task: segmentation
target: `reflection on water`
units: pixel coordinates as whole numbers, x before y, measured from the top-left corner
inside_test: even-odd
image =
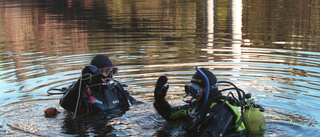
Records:
[[[265,136],[312,136],[319,133],[319,107],[320,71],[318,67],[320,63],[319,34],[320,2],[315,0],[306,1],[294,0],[275,1],[261,0],[250,1],[236,0],[212,0],[200,1],[186,0],[165,1],[161,0],[147,1],[129,0],[110,1],[88,0],[20,1],[0,0],[0,80],[1,84],[0,109],[0,135],[22,136],[29,135],[46,135],[53,136],[76,135],[125,135],[140,136],[181,135],[180,126],[165,122],[156,114],[152,105],[153,99],[153,90],[156,79],[163,74],[168,75],[170,87],[167,98],[174,105],[182,104],[181,98],[184,94],[183,85],[189,82],[196,66],[205,67],[215,73],[219,80],[226,80],[234,83],[246,91],[251,92],[256,101],[267,109],[265,113],[268,130]],[[43,112],[48,107],[58,107],[58,100],[60,96],[48,96],[46,92],[49,88],[59,88],[67,86],[79,77],[81,68],[89,62],[93,56],[100,53],[107,54],[110,58],[120,69],[120,73],[116,78],[121,82],[129,85],[128,89],[134,97],[146,103],[134,106],[124,114],[118,117],[98,123],[88,120],[68,121],[62,108],[59,108],[60,114],[54,118],[45,118]],[[64,130],[69,127],[68,131]]]

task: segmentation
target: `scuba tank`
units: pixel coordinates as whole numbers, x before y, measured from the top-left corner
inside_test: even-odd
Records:
[[[245,110],[243,114],[243,121],[245,125],[248,137],[249,136],[263,136],[266,130],[266,127],[264,115],[258,109],[249,107],[251,108],[245,109]]]
[[[249,99],[251,96],[251,94],[246,94],[245,97],[247,99],[245,107],[245,110],[242,115],[244,124],[245,124],[246,129],[247,133],[247,136],[263,137],[264,134],[267,129],[266,127],[265,118],[262,112],[264,112],[264,110],[262,106],[255,104],[253,100],[249,100]]]

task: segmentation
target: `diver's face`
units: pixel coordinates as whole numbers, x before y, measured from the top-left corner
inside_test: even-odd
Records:
[[[194,112],[200,111],[198,110],[202,108],[201,107],[203,103],[203,97],[205,94],[203,90],[203,87],[202,89],[199,85],[192,83],[189,84],[186,84],[185,87],[186,96],[184,96],[183,101],[184,101],[190,105],[191,111],[189,113],[190,116],[192,117],[196,116],[193,114],[195,114]],[[191,97],[191,99],[187,99],[185,100],[184,98],[188,97],[187,96]]]
[[[102,72],[102,76],[101,80],[103,83],[110,82],[108,81],[112,80],[113,76],[117,74],[118,68],[116,67],[103,67],[105,68],[100,68],[101,72]]]

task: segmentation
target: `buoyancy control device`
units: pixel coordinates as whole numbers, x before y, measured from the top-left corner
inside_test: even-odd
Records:
[[[256,104],[254,100],[251,98],[251,94],[250,93],[246,93],[241,89],[235,86],[233,83],[225,81],[218,81],[218,83],[228,83],[234,87],[220,90],[220,92],[228,90],[236,90],[238,94],[238,99],[233,96],[233,94],[231,94],[233,99],[235,100],[236,107],[237,106],[241,108],[241,116],[243,121],[246,128],[246,135],[250,137],[252,136],[259,137],[259,136],[263,137],[264,134],[267,129],[266,127],[265,118],[262,112],[266,111],[265,110],[261,105]]]
[[[246,135],[249,136],[263,136],[266,130],[267,130],[265,120],[265,118],[262,112],[264,112],[265,111],[263,107],[255,103],[255,102],[252,98],[251,100],[251,95],[250,93],[246,93],[241,89],[232,83],[227,81],[220,81],[216,82],[222,84],[220,83],[228,84],[232,86],[231,88],[226,88],[218,91],[220,92],[229,91],[228,95],[224,98],[228,99],[228,98],[232,100],[233,104],[238,107],[240,107],[241,116],[241,120],[242,120],[246,128]],[[211,103],[208,101],[209,93],[209,81],[205,74],[201,72],[201,70],[197,67],[195,67],[196,70],[200,72],[205,80],[206,85],[205,98],[205,102],[203,108],[202,106],[203,109],[206,104],[207,103]],[[230,90],[234,90],[238,93],[238,98],[236,98]],[[231,95],[232,97],[229,96]],[[202,121],[204,120],[199,120]]]

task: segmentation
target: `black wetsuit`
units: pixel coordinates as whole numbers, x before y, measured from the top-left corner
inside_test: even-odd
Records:
[[[171,107],[169,103],[164,99],[154,101],[154,106],[159,114],[167,121],[170,122],[181,120],[179,121],[186,121],[188,125],[187,125],[186,129],[188,133],[187,135],[192,136],[220,136],[221,132],[225,136],[239,136],[244,135],[245,129],[244,125],[242,121],[238,119],[237,110],[235,113],[229,103],[222,103],[224,102],[219,100],[215,101],[211,101],[207,107],[200,113],[194,118],[190,117],[189,112],[192,108],[188,105],[179,106]],[[238,123],[236,122],[241,121]]]
[[[72,84],[60,100],[60,105],[65,109],[74,113],[76,112],[78,116],[79,115],[92,115],[110,110],[117,109],[127,109],[131,106],[130,105],[135,103],[137,101],[132,97],[130,96],[128,91],[124,90],[120,82],[114,80],[114,86],[99,85],[97,86],[90,87],[90,85],[84,86],[81,87],[85,87],[79,92],[79,88],[78,88],[77,84]],[[80,93],[80,96],[78,100],[78,98],[79,94]]]

